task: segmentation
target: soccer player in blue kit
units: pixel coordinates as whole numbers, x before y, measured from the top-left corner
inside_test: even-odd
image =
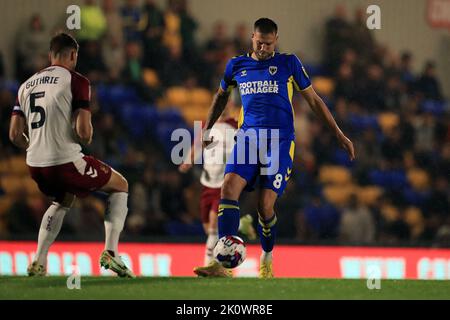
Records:
[[[237,235],[240,216],[239,199],[243,190],[251,191],[258,186],[259,192],[257,209],[259,218],[258,231],[262,248],[259,273],[260,278],[273,278],[272,255],[276,235],[277,217],[273,208],[278,197],[282,195],[291,174],[295,144],[294,121],[292,98],[294,89],[300,92],[314,112],[329,128],[335,135],[340,146],[346,150],[351,160],[355,157],[353,144],[340,129],[323,101],[312,88],[308,75],[299,59],[293,54],[284,54],[275,52],[278,36],[278,28],[275,22],[267,18],[260,18],[255,23],[252,38],[252,49],[248,54],[231,58],[227,65],[217,93],[214,97],[208,117],[204,127],[203,146],[207,148],[211,142],[206,131],[212,127],[225,108],[232,88],[238,86],[241,96],[243,109],[240,129],[235,137],[236,143],[232,152],[227,161],[218,214],[218,226],[219,238],[230,235]],[[193,269],[198,276],[220,276],[222,265],[217,261],[213,261],[210,265]],[[252,162],[252,151],[258,159]]]

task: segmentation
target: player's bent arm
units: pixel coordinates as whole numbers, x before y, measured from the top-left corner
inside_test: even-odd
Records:
[[[342,148],[346,150],[349,155],[351,160],[355,159],[355,154],[353,145],[351,141],[346,137],[339,127],[336,122],[325,103],[323,101],[317,94],[311,86],[301,91],[303,96],[313,111],[323,122],[327,124],[330,129],[336,136]]]
[[[226,91],[219,87],[219,88],[216,94],[214,95],[212,104],[208,114],[207,120],[204,127],[205,130],[211,129],[222,113],[226,106],[227,105],[230,94],[230,92]]]
[[[20,148],[27,149],[29,145],[29,140],[26,135],[25,132],[26,125],[24,117],[19,115],[12,115],[11,120],[9,132],[9,138],[11,142],[15,145]]]
[[[82,144],[87,145],[88,145],[92,142],[93,130],[92,124],[91,121],[91,112],[88,110],[82,109],[78,109],[77,112],[75,119],[76,123],[75,125],[75,129],[76,133]]]

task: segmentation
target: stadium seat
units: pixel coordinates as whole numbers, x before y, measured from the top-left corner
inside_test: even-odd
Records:
[[[205,105],[209,106],[211,104],[212,100],[212,95],[210,91],[206,89],[202,88],[194,88],[194,89],[190,91],[190,103],[200,105]]]
[[[335,83],[333,79],[329,77],[327,77],[317,76],[312,79],[312,84],[314,88],[319,94],[327,96],[331,96],[332,95],[334,91]]]
[[[408,181],[413,188],[419,191],[422,191],[428,189],[430,185],[430,179],[428,174],[425,170],[417,168],[413,168],[415,169],[410,169],[407,173],[407,175]]]
[[[29,173],[29,169],[26,163],[25,157],[23,156],[14,156],[16,157],[12,157],[9,159],[11,171],[10,172],[11,174],[22,175],[28,175]]]
[[[352,177],[351,172],[347,168],[340,166],[332,166],[327,165],[321,167],[319,171],[319,180],[321,183],[328,184],[343,185],[351,183]]]
[[[4,174],[9,173],[11,169],[9,159],[3,159],[1,160],[0,161],[0,175]]]
[[[338,207],[341,207],[346,205],[352,193],[353,193],[357,190],[355,186],[350,184],[349,184],[345,186],[339,186],[335,185],[327,186],[323,189],[323,194],[326,200],[332,204]]]
[[[362,187],[358,188],[357,193],[359,201],[366,205],[372,205],[376,203],[378,199],[383,193],[383,189],[377,186],[364,186],[366,187]]]
[[[400,189],[405,188],[408,184],[407,178],[405,172],[402,170],[371,170],[369,173],[369,179],[371,183],[376,185],[381,186],[387,189]]]
[[[396,207],[392,205],[383,205],[381,208],[380,212],[384,219],[388,222],[393,222],[399,219],[400,217],[400,213],[397,207]]]
[[[411,230],[413,239],[414,238],[416,238],[421,235],[425,227],[424,222],[424,218],[422,214],[421,210],[415,207],[410,207],[405,210],[404,215],[404,219],[405,221],[409,226]]]
[[[9,174],[11,175],[6,175],[1,178],[1,185],[3,189],[7,195],[14,195],[24,191],[24,186],[23,179],[21,179],[21,177],[15,175]]]
[[[3,216],[9,209],[13,203],[13,198],[9,196],[5,195],[7,196],[1,196],[0,199],[0,216]]]
[[[151,88],[155,88],[159,86],[160,85],[160,81],[157,73],[155,70],[147,68],[146,67],[143,71],[143,79],[146,85]]]
[[[27,176],[22,178],[22,183],[28,195],[36,195],[40,194],[40,191],[35,181],[31,178]]]
[[[182,87],[172,87],[167,89],[166,94],[166,104],[171,105],[182,109],[189,101],[189,94],[188,90]]]
[[[399,124],[399,117],[397,114],[390,112],[386,112],[378,115],[378,123],[383,132],[384,133],[388,132]]]

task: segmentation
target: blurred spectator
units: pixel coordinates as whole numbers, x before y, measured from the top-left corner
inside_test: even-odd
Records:
[[[350,101],[355,99],[357,93],[355,80],[353,74],[352,66],[348,63],[342,63],[339,67],[337,74],[336,84],[334,94],[335,99],[344,98]]]
[[[372,32],[367,27],[366,20],[367,18],[366,13],[364,8],[358,8],[355,12],[355,20],[351,28],[351,47],[359,54],[359,58],[364,61],[362,63],[366,64],[371,61],[373,51],[374,47],[374,40]]]
[[[367,79],[361,81],[361,86],[358,92],[359,97],[359,101],[362,105],[366,106],[369,112],[375,112],[384,110],[385,106],[385,90],[384,73],[383,69],[380,65],[374,64],[370,64],[367,69]]]
[[[225,49],[231,42],[227,34],[227,27],[223,21],[219,21],[214,24],[213,28],[213,32],[211,38],[206,42],[205,51],[205,58],[208,63],[215,65],[219,63],[224,59]]]
[[[417,87],[418,91],[421,92],[426,99],[438,100],[438,101],[442,100],[442,95],[440,87],[440,83],[436,77],[436,73],[435,64],[430,61],[426,63],[423,73],[419,79],[418,78]]]
[[[345,243],[372,244],[375,240],[375,226],[373,218],[368,208],[361,203],[356,195],[352,194],[350,197],[348,204],[342,211],[339,233],[339,239]]]
[[[247,27],[246,23],[239,23],[236,27],[233,39],[233,43],[235,47],[235,49],[238,55],[242,55],[247,53],[250,49],[251,47],[250,34]]]
[[[405,84],[409,91],[413,89],[412,87],[415,83],[416,79],[412,71],[412,54],[409,52],[403,52],[401,56],[400,72],[400,76],[403,83]]]
[[[165,24],[164,17],[162,12],[157,6],[154,0],[147,0],[144,7],[143,12],[144,17],[145,25],[143,33],[145,58],[144,64],[149,67],[156,69],[160,66],[164,58],[163,48],[161,47],[162,37],[164,32]]]
[[[415,132],[415,150],[418,152],[432,152],[435,147],[434,143],[435,139],[435,126],[436,122],[432,114],[426,111],[421,117],[416,117],[414,123],[413,121],[413,125]]]
[[[171,49],[176,50],[183,51],[183,46],[181,32],[180,2],[179,0],[168,0],[168,5],[166,10],[164,13],[164,23],[165,27],[162,40],[165,47],[170,51]]]
[[[318,195],[314,195],[309,204],[305,206],[303,213],[299,213],[304,216],[307,227],[306,228],[311,235],[310,238],[311,239],[319,240],[317,239],[327,240],[336,239],[338,235],[340,216],[339,211],[333,206],[323,201]]]
[[[130,194],[130,212],[127,221],[127,230],[132,233],[137,234],[151,234],[151,235],[164,233],[163,225],[166,219],[161,208],[161,187],[157,179],[157,174],[153,168],[147,167],[144,172],[141,182],[136,183],[132,186]]]
[[[105,65],[109,73],[109,77],[115,81],[119,81],[120,73],[125,63],[124,46],[123,21],[115,2],[115,0],[103,0],[103,11],[106,21],[107,28],[102,43],[102,53]]]
[[[143,53],[142,45],[138,42],[132,42],[127,43],[126,48],[126,61],[124,69],[122,71],[122,79],[127,85],[136,89],[139,95],[145,102],[152,103],[154,102],[159,94],[158,88],[151,88],[147,86],[143,78],[144,66],[142,57]]]
[[[83,42],[83,45],[80,44],[79,57],[77,65],[77,71],[85,75],[89,79],[91,83],[96,83],[100,81],[104,81],[107,76],[107,69],[105,64],[103,60],[101,44],[98,40],[90,40]]]
[[[183,60],[181,48],[173,46],[169,48],[169,53],[164,62],[161,73],[161,77],[164,85],[168,87],[173,86],[179,86],[183,84],[190,74],[190,70],[186,64]]]
[[[142,40],[141,33],[145,27],[145,22],[142,10],[139,5],[138,0],[126,0],[124,5],[120,11],[123,23],[123,30],[126,43],[131,41],[140,43]]]
[[[183,54],[184,58],[189,62],[195,62],[198,54],[197,51],[198,50],[196,41],[195,36],[195,32],[198,27],[198,23],[190,13],[188,7],[187,0],[177,0],[180,1],[179,7],[180,25],[180,32],[182,40]]]
[[[382,155],[385,161],[390,164],[391,167],[396,168],[400,167],[403,159],[403,155],[404,151],[403,146],[401,142],[401,137],[399,128],[395,127],[388,131],[385,139],[382,143],[381,148]]]
[[[346,47],[350,43],[351,31],[351,27],[347,19],[347,14],[345,6],[342,4],[338,4],[335,9],[334,15],[329,19],[327,21],[325,27],[325,38],[324,40],[325,44],[323,60],[324,63],[327,67],[329,72],[333,74],[339,64],[340,64],[341,58]]]
[[[34,14],[30,19],[29,23],[26,28],[19,33],[17,45],[18,72],[19,78],[22,82],[36,72],[42,69],[48,65],[48,34],[43,24],[41,16],[38,14]]]
[[[83,42],[88,41],[100,41],[106,30],[107,26],[107,21],[100,7],[97,5],[95,0],[85,0],[83,5],[81,7],[81,17],[80,19],[81,23],[81,27],[77,33],[77,38],[79,41],[81,46]]]

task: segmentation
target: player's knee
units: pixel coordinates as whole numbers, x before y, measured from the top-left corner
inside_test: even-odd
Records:
[[[122,176],[121,175],[121,180],[120,184],[121,192],[125,192],[128,193],[129,189],[128,181]]]
[[[221,189],[221,198],[224,199],[233,200],[237,201],[238,195],[237,196],[235,190],[233,187],[230,183],[224,182]]]
[[[258,211],[259,215],[266,219],[270,218],[273,215],[274,211],[274,206],[271,202],[263,200],[258,201]]]
[[[66,194],[60,199],[56,198],[54,204],[58,205],[59,206],[67,208],[71,208],[72,207],[76,197],[72,194]]]

